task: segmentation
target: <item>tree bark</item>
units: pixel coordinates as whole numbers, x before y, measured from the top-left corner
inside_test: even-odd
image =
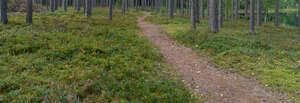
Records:
[[[217,4],[217,0],[210,0],[209,5],[209,13],[210,11],[209,15],[210,13],[209,17],[210,29],[211,32],[216,33],[217,31],[218,26],[218,22],[217,19],[218,21],[218,17],[217,14],[218,16],[217,10],[218,12],[217,7],[218,9]]]
[[[204,3],[204,0],[200,0],[200,18],[203,19],[205,18]]]
[[[54,8],[55,4],[55,0],[50,0],[50,8],[51,12],[54,12],[55,10],[55,6]]]
[[[248,14],[249,4],[249,0],[245,0],[245,15],[247,19]]]
[[[195,4],[196,0],[190,0],[191,10],[191,27],[194,29],[196,29],[196,2]]]
[[[228,20],[228,0],[225,0],[225,20]]]
[[[231,20],[234,21],[235,19],[235,13],[234,12],[235,8],[234,3],[235,5],[234,1],[236,0],[231,0]]]
[[[184,0],[180,0],[180,13],[182,17],[184,14]]]
[[[169,0],[168,4],[169,2],[169,18],[172,19],[174,18],[174,8],[173,10],[174,6],[174,1],[173,0]]]
[[[252,35],[256,34],[255,33],[255,0],[250,0],[250,30]]]
[[[259,28],[262,24],[262,0],[257,0],[257,26],[259,26]]]
[[[126,2],[125,4],[126,0],[122,0],[122,14],[125,14],[126,12]]]
[[[222,28],[223,24],[223,0],[219,0],[219,8],[218,21],[218,27],[219,29]]]
[[[199,23],[200,22],[200,18],[199,20],[200,16],[200,12],[199,8],[200,10],[199,5],[199,0],[195,0],[196,8],[195,6],[196,14],[196,22]]]
[[[33,23],[32,16],[33,12],[32,14],[33,11],[32,6],[32,0],[27,0],[27,8],[26,12],[27,10],[26,23],[31,24]]]
[[[85,0],[85,9],[86,7],[85,11],[85,15],[86,17],[90,17],[92,13],[92,1],[90,0]]]
[[[63,8],[64,11],[67,11],[67,0],[62,0]]]
[[[278,26],[280,25],[279,20],[279,0],[274,1],[276,2],[275,13],[275,26],[279,27]]]
[[[207,10],[208,16],[210,15],[209,12],[210,14],[209,10],[210,6],[209,8],[210,4],[210,0],[207,0]]]
[[[113,1],[109,0],[109,20],[112,20],[113,7]]]
[[[239,18],[239,0],[236,0],[235,9],[235,20],[238,20]]]
[[[7,0],[1,0],[0,4],[1,2],[1,9],[0,14],[1,12],[1,17],[0,20],[1,18],[1,23],[4,24],[8,24],[7,10]]]

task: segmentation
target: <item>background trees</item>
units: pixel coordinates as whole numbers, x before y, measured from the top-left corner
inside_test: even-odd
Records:
[[[175,16],[179,14],[182,16],[193,16],[190,18],[196,20],[191,20],[191,26],[193,28],[205,18],[205,15],[208,15],[209,19],[215,21],[209,23],[217,23],[217,29],[221,29],[223,23],[223,19],[227,21],[230,16],[232,23],[236,23],[240,17],[241,18],[248,19],[249,0],[216,0],[217,7],[214,9],[209,6],[214,6],[209,2],[212,0],[197,0],[193,1],[189,0],[34,0],[33,4],[30,10],[30,0],[8,0],[9,6],[12,7],[17,7],[15,4],[25,3],[26,11],[28,15],[26,22],[30,23],[32,16],[29,15],[35,11],[37,6],[47,9],[52,12],[55,12],[58,8],[62,8],[62,10],[67,11],[68,6],[72,6],[76,12],[80,12],[80,8],[84,8],[84,15],[88,17],[92,15],[92,8],[97,7],[108,7],[109,13],[107,18],[111,20],[114,7],[121,8],[124,15],[127,10],[133,9],[140,10],[154,11],[163,15],[167,14],[171,20]],[[296,11],[294,8],[298,7],[299,0],[290,0],[286,1],[282,0],[254,0],[254,7],[257,7],[256,12],[254,19],[257,26],[262,26],[263,22],[267,22],[274,21],[276,26],[279,26],[281,22],[287,22],[294,23],[295,26],[299,24],[293,21],[298,20],[300,24],[300,18],[297,14],[299,12],[292,14],[299,17],[292,17],[295,19],[284,19],[290,16],[279,16],[282,15],[289,15],[284,12]],[[7,5],[6,0],[1,0],[1,2],[5,2],[1,5],[1,21],[4,25],[8,21],[6,15],[8,10]],[[284,9],[284,11],[280,12],[280,9]],[[216,14],[211,16],[210,13]],[[217,17],[217,19],[212,18],[210,17]],[[177,13],[178,9],[181,12]],[[215,29],[211,31],[216,32]],[[245,10],[239,10],[243,8]],[[197,23],[192,22],[193,21]]]

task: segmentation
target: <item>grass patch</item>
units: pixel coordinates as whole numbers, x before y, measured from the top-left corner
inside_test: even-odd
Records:
[[[286,92],[292,100],[300,101],[300,96],[295,93],[300,90],[300,36],[297,29],[282,27],[274,27],[273,24],[265,24],[260,28],[256,28],[257,35],[249,35],[249,23],[243,19],[235,23],[231,23],[230,21],[224,23],[224,27],[216,35],[209,32],[207,19],[201,21],[197,26],[197,30],[193,30],[190,28],[189,17],[176,17],[172,20],[165,16],[153,14],[154,16],[147,18],[147,21],[159,24],[166,29],[173,39],[198,51],[202,55],[207,55],[209,59],[227,71],[236,72],[244,76],[255,78],[264,85],[270,87],[274,91]]]
[[[138,16],[142,15],[142,13],[137,13],[129,12],[124,17],[119,10],[115,11],[113,21],[107,20],[107,9],[97,8],[93,10],[93,16],[90,18],[85,18],[82,13],[77,13],[70,10],[68,12],[58,11],[54,13],[34,14],[34,25],[25,25],[25,14],[9,14],[9,25],[0,25],[0,103],[12,102],[19,103],[28,103],[53,102],[68,103],[84,102],[99,103],[120,102],[124,103],[131,102],[140,102],[153,103],[157,102],[168,103],[194,102],[195,99],[190,91],[185,88],[183,84],[167,71],[167,67],[163,62],[162,55],[148,42],[136,34],[140,31],[136,21]]]

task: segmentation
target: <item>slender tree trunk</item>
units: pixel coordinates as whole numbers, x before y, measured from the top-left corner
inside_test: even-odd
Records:
[[[259,28],[262,24],[262,0],[257,0],[257,26],[259,26]]]
[[[173,4],[174,1],[173,0],[169,0],[169,18],[172,19],[174,18],[174,2]]]
[[[125,5],[126,0],[122,0],[122,14],[125,14],[126,12],[126,3]]]
[[[113,1],[109,0],[109,20],[112,20],[113,7]]]
[[[196,22],[199,23],[200,21],[200,13],[199,10],[200,12],[199,8],[200,10],[199,5],[199,0],[197,0],[195,1],[196,7]]]
[[[210,3],[209,8],[209,13],[210,11],[209,15],[210,13],[209,17],[210,29],[211,32],[216,33],[217,32],[218,24],[218,18],[217,14],[218,16],[217,10],[218,12],[217,7],[218,9],[217,4],[217,0],[210,0],[209,5]]]
[[[66,11],[67,11],[67,0],[62,0],[63,6],[63,10]]]
[[[182,17],[184,14],[184,0],[180,0],[180,13]]]
[[[90,17],[92,13],[92,1],[90,0],[85,0],[85,9],[86,7],[85,11],[85,15],[86,17]]]
[[[55,4],[55,0],[50,0],[50,6],[51,12],[54,12],[55,10],[55,6],[54,8]]]
[[[27,0],[27,10],[26,23],[31,24],[33,23],[32,16],[33,12],[32,14],[33,11],[32,6],[32,0]]]
[[[274,1],[276,2],[275,13],[275,26],[279,27],[278,26],[280,25],[279,20],[279,0]]]
[[[49,9],[49,3],[50,5],[49,0],[46,0],[46,7],[48,11]]]
[[[177,15],[177,10],[178,6],[176,5],[178,5],[178,1],[177,0],[173,0],[174,2],[174,7],[173,5],[174,10],[174,14],[175,12]]]
[[[228,0],[225,0],[225,20],[228,20]]]
[[[200,18],[203,19],[205,18],[205,14],[204,5],[204,0],[200,0]]]
[[[239,0],[236,0],[236,2],[235,7],[236,5],[235,10],[235,20],[238,20],[239,18]]]
[[[235,5],[234,1],[236,0],[231,0],[231,20],[234,21],[235,19],[235,14],[234,16],[235,13],[234,12],[235,8],[234,3]]]
[[[210,15],[209,12],[210,14],[209,10],[210,6],[209,8],[210,4],[210,1],[212,0],[207,0],[207,9],[208,17]]]
[[[219,29],[222,28],[223,24],[223,0],[219,0],[219,8],[218,21],[218,27]]]
[[[1,2],[1,9],[0,13],[1,15],[0,16],[1,16],[0,20],[1,18],[1,23],[4,24],[8,24],[7,10],[7,0],[1,0],[0,4]]]
[[[196,0],[190,0],[191,10],[191,27],[194,29],[196,29],[196,2],[195,4]]]
[[[249,0],[245,0],[245,15],[247,19],[249,12],[248,14],[249,4]]]
[[[255,0],[250,0],[250,30],[252,35],[256,34],[255,33]]]

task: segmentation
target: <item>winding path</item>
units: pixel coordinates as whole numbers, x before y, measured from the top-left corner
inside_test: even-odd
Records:
[[[206,96],[206,101],[210,103],[281,103],[287,100],[282,97],[278,96],[274,96],[274,93],[269,93],[264,90],[259,84],[254,81],[240,76],[236,74],[229,73],[225,73],[219,70],[204,58],[199,56],[189,48],[187,48],[182,45],[178,44],[174,41],[170,39],[167,35],[162,32],[163,30],[157,25],[149,23],[143,20],[147,17],[151,16],[148,12],[145,16],[138,19],[139,26],[142,28],[143,36],[147,38],[151,42],[159,49],[164,56],[167,61],[173,64],[173,68],[176,68],[176,70],[188,88],[198,94],[202,93],[202,94]]]

